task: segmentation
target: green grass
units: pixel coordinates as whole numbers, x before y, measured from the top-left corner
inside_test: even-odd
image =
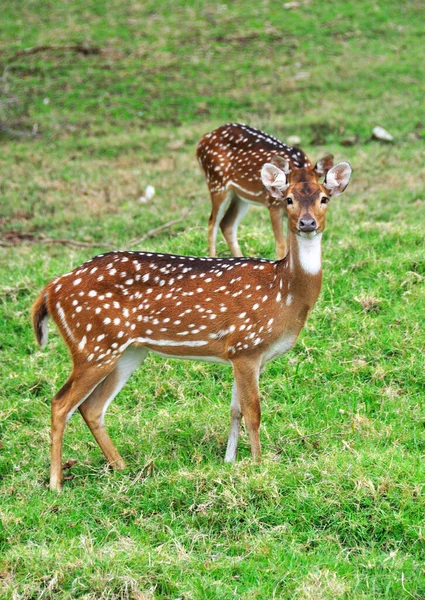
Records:
[[[98,243],[98,250],[26,243],[0,249],[0,598],[19,600],[51,599],[286,599],[317,600],[425,597],[424,492],[425,470],[424,362],[425,186],[423,106],[425,69],[423,2],[301,2],[297,10],[285,10],[282,3],[235,1],[226,5],[199,1],[183,2],[6,2],[2,0],[0,38],[1,231]],[[77,459],[61,496],[48,492],[50,400],[69,374],[70,364],[64,344],[52,326],[48,348],[42,352],[35,345],[29,318],[29,308],[44,284],[110,245],[130,249],[129,243],[194,205],[189,217],[136,248],[201,255],[207,251],[208,192],[193,155],[201,134],[227,121],[244,121],[282,137],[297,134],[312,161],[329,151],[352,164],[355,173],[345,196],[332,200],[324,242],[324,282],[322,294],[294,351],[266,367],[261,379],[263,463],[252,465],[246,434],[242,435],[238,463],[223,465],[232,381],[230,368],[215,365],[166,361],[150,356],[108,411],[107,426],[129,468],[120,474],[109,471],[97,445],[77,413],[70,422],[65,435],[64,460]],[[242,247],[247,254],[274,257],[274,245],[266,209],[251,210],[241,228]],[[55,49],[22,56],[20,50],[46,44],[56,46],[85,44],[98,50],[93,55]],[[393,145],[369,141],[375,125],[385,126],[396,137]],[[148,205],[137,202],[147,184],[154,185],[158,193]],[[340,142],[358,133],[359,144],[345,148]],[[19,133],[31,132],[37,124],[37,137],[19,137]],[[228,254],[220,239],[220,254]]]

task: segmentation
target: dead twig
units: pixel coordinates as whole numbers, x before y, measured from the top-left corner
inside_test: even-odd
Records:
[[[8,58],[8,62],[11,62],[23,56],[28,56],[43,52],[65,52],[70,51],[83,54],[84,55],[97,55],[101,54],[101,48],[95,46],[91,46],[87,44],[75,44],[73,45],[43,45],[26,48],[15,53],[15,54]]]
[[[64,245],[79,248],[105,248],[109,250],[117,250],[118,246],[102,242],[85,242],[72,239],[58,238],[49,238],[41,236],[37,237],[30,233],[26,233],[14,231],[9,231],[4,234],[0,241],[0,247],[12,247],[22,243],[52,245]],[[129,241],[127,245],[130,247],[136,246],[148,238],[152,237],[170,227],[184,220],[190,213],[200,202],[193,204],[184,211],[180,216],[146,232],[144,235],[139,238]]]
[[[7,127],[5,123],[0,121],[0,132],[8,134],[12,137],[25,138],[33,138],[37,136],[38,126],[34,125],[31,131],[22,131]]]
[[[116,246],[109,244],[101,242],[85,242],[69,239],[42,238],[40,238],[36,241],[39,243],[46,244],[69,245],[74,247],[89,248],[104,247],[112,250],[116,249]]]
[[[41,236],[39,237],[27,235],[23,235],[22,237],[18,236],[12,237],[13,241],[9,241],[7,239],[0,239],[0,247],[12,247],[18,245],[18,243],[22,243],[54,245],[66,245],[81,248],[97,248],[104,247],[113,250],[117,247],[110,244],[106,244],[102,242],[84,242],[71,239],[53,238],[46,238]]]
[[[182,213],[180,217],[171,220],[159,226],[148,231],[142,236],[129,242],[129,246],[136,246],[150,237],[152,237],[170,227],[184,220],[200,202],[198,202],[193,204]]]

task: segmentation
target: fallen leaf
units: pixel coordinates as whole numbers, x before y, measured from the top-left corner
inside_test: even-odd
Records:
[[[65,470],[69,469],[76,464],[77,464],[77,461],[75,460],[68,460],[63,466],[63,470]]]

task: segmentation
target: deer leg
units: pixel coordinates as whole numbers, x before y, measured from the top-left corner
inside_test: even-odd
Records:
[[[236,458],[241,418],[242,416],[241,409],[237,393],[236,380],[233,384],[232,395],[232,400],[230,408],[231,416],[231,421],[229,434],[225,458],[225,462],[234,462]]]
[[[283,231],[283,223],[284,207],[279,204],[279,205],[270,206],[269,210],[272,226],[273,231],[275,239],[275,243],[277,258],[281,259],[285,257],[287,253],[287,245],[285,237]]]
[[[67,381],[52,400],[51,413],[52,424],[51,425],[51,455],[50,478],[50,489],[54,491],[60,491],[62,479],[62,447],[64,430],[67,422],[77,408],[92,392],[110,372],[111,368],[107,369],[98,367],[92,367],[91,369],[79,370],[74,369],[71,375]]]
[[[132,374],[145,359],[148,353],[147,349],[138,347],[129,347],[117,362],[112,372],[101,382],[84,402],[80,405],[79,409],[85,421],[105,456],[109,464],[114,468],[120,470],[125,467],[125,463],[110,438],[104,426],[104,420],[107,408],[127,382]]]
[[[261,462],[261,449],[259,435],[259,431],[261,416],[260,400],[258,383],[260,370],[259,364],[250,360],[239,359],[233,361],[233,366],[238,398],[240,404],[241,410],[248,432],[250,441],[252,458],[257,462]]]
[[[230,200],[230,193],[226,190],[218,192],[210,192],[212,205],[212,211],[209,219],[208,230],[208,234],[209,254],[212,258],[216,256],[216,239],[219,226]]]
[[[239,223],[248,210],[249,204],[241,199],[233,192],[229,206],[221,222],[220,227],[233,256],[238,257],[243,256],[237,238],[237,231]]]

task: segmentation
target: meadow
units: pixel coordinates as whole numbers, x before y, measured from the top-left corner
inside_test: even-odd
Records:
[[[394,599],[425,598],[425,364],[425,237],[425,85],[424,3],[375,0],[281,3],[241,0],[231,2],[83,0],[0,2],[0,489],[0,599],[63,600]],[[228,366],[161,359],[150,355],[108,410],[107,428],[128,466],[123,472],[112,472],[78,412],[70,421],[64,437],[65,484],[61,495],[48,491],[50,400],[69,375],[70,363],[64,343],[51,322],[49,345],[42,352],[36,345],[30,323],[30,307],[45,283],[102,251],[112,248],[206,255],[209,193],[193,154],[201,135],[226,122],[246,122],[283,139],[296,134],[312,162],[329,152],[353,165],[352,182],[344,195],[331,201],[323,244],[323,289],[307,325],[291,353],[269,364],[261,376],[263,462],[252,464],[246,432],[242,432],[237,463],[223,464],[228,429],[232,374]],[[241,245],[246,255],[274,258],[274,242],[266,209],[251,209],[240,228]],[[394,135],[393,144],[371,140],[372,129],[380,124]],[[147,204],[139,201],[147,185],[154,185],[157,194]],[[219,256],[228,256],[228,248],[219,234]]]

